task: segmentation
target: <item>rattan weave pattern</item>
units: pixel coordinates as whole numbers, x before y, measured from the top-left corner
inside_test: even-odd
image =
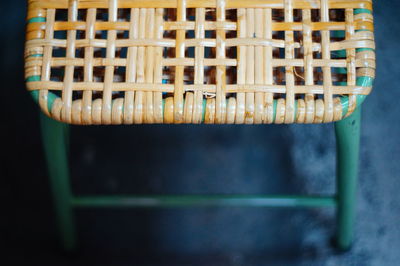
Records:
[[[29,0],[26,49],[25,53],[27,87],[37,99],[42,110],[48,115],[60,121],[77,124],[201,123],[229,124],[293,123],[318,123],[336,121],[352,113],[355,109],[371,91],[375,65],[372,7],[372,1],[316,0],[212,0]]]

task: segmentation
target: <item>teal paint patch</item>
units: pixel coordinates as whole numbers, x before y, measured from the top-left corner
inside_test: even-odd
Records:
[[[331,51],[331,56],[333,59],[346,58],[346,50],[342,49],[344,50]]]
[[[26,82],[34,82],[39,81],[41,80],[41,76],[37,75],[33,76],[31,76],[26,79]]]
[[[48,94],[48,101],[47,101],[49,113],[52,109],[52,108],[54,101],[58,98],[60,98],[57,95],[49,91]]]
[[[203,124],[205,120],[205,116],[206,104],[206,99],[203,99],[203,103],[202,118],[202,122]]]
[[[46,22],[46,18],[44,17],[34,17],[30,19],[26,22],[29,24],[30,23],[37,23]]]
[[[364,9],[360,8],[361,9],[355,9],[354,12],[355,15],[359,14],[364,13],[372,14],[372,11],[368,9]]]
[[[32,54],[34,55],[30,55],[29,57],[43,57],[43,54]]]
[[[343,30],[334,30],[330,32],[332,38],[333,37],[340,38],[344,38],[345,36],[345,31]]]
[[[165,107],[165,99],[162,99],[162,116],[164,119],[165,109],[164,111]]]
[[[369,51],[374,51],[374,49],[370,48],[356,48],[356,52]]]
[[[273,118],[272,123],[274,123],[276,119],[277,107],[277,100],[273,100]]]

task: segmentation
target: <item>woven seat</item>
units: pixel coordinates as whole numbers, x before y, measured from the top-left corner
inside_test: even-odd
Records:
[[[372,7],[372,1],[316,0],[155,0],[56,0],[29,0],[27,35],[25,56],[27,86],[46,115],[63,122],[77,124],[203,123],[225,124],[300,123],[319,123],[337,121],[351,114],[371,91],[375,65]]]

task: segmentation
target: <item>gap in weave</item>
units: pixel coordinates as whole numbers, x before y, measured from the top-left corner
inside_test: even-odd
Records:
[[[304,72],[304,67],[295,66],[293,71],[294,71],[295,86],[296,85],[305,85]]]
[[[346,56],[346,50],[342,49],[344,50],[341,50],[331,51],[331,58],[334,59],[344,59],[348,58]]]
[[[345,40],[345,31],[341,30],[337,31],[336,30],[334,31],[330,31],[330,41],[333,42],[339,42]]]
[[[175,21],[177,20],[176,9],[174,8],[164,8],[164,12],[163,15],[164,21]]]
[[[320,11],[320,9],[311,9],[311,21],[314,22],[320,22],[321,18]]]
[[[78,100],[82,99],[83,92],[81,91],[72,91],[72,101]]]
[[[343,86],[347,85],[347,68],[331,68],[331,72],[333,85]]]
[[[185,47],[185,58],[194,58],[195,56],[195,47]]]
[[[284,13],[284,9],[272,9],[272,20],[275,22],[284,22],[285,20]]]
[[[285,72],[285,67],[281,66],[277,67],[273,67],[273,72],[274,84],[279,85],[286,85],[285,75],[286,71]]]
[[[319,31],[312,31],[312,43],[315,44],[321,44],[321,32]],[[321,59],[322,57],[321,51],[322,53],[321,49],[320,51],[314,51],[313,54],[313,58],[316,59]]]
[[[329,19],[330,21],[339,22],[345,22],[345,9],[330,9],[329,12]]]
[[[216,47],[205,47],[204,56],[206,58],[216,58]]]
[[[232,59],[236,59],[237,57],[237,47],[235,46],[231,46],[233,47],[227,47],[226,50],[226,58]]]
[[[173,66],[164,66],[162,70],[162,74],[163,84],[174,84],[175,80],[175,67]]]
[[[237,9],[227,9],[226,12],[226,21],[235,22],[237,22]]]
[[[114,69],[114,73],[113,82],[120,83],[125,83],[126,81],[126,67],[124,66],[115,66]]]
[[[99,21],[108,21],[108,15],[109,17],[108,10],[109,9],[107,9],[100,8],[96,10],[96,20]]]
[[[56,9],[55,12],[55,21],[68,21],[68,9]]]
[[[193,30],[187,30],[185,36],[186,39],[191,39],[195,38],[195,31]]]
[[[314,71],[313,75],[314,79],[314,85],[323,85],[323,74],[322,67],[314,67]]]
[[[237,32],[236,30],[228,31],[227,29],[226,34],[226,39],[233,38],[237,38]]]
[[[100,99],[101,101],[103,97],[103,93],[102,91],[98,91],[94,90],[92,92],[92,101]]]
[[[204,84],[216,84],[216,66],[205,66],[204,69]]]
[[[294,58],[297,59],[303,59],[304,57],[304,47],[302,46],[298,48],[294,48]]]
[[[186,20],[189,21],[195,21],[196,19],[196,9],[194,8],[186,8]]]
[[[194,84],[194,76],[195,72],[194,70],[194,66],[185,66],[184,69],[184,84],[189,85]]]
[[[115,53],[115,58],[120,58],[125,59],[127,58],[128,48],[129,47],[117,47]]]
[[[176,37],[176,30],[165,30],[163,33],[163,38],[168,39],[174,39],[175,41]]]
[[[131,19],[131,9],[127,8],[119,8],[117,11],[117,20],[123,22],[129,22]]]
[[[64,47],[53,47],[52,52],[52,57],[55,58],[60,58],[64,57],[65,59],[66,55],[66,48]]]
[[[67,39],[67,31],[65,30],[55,30],[54,33],[54,39],[58,39],[65,40]]]
[[[84,58],[85,56],[85,48],[83,47],[79,47],[75,49],[75,58]]]
[[[117,39],[129,39],[129,31],[125,30],[126,31],[118,30],[117,33]]]
[[[50,81],[61,82],[63,82],[64,78],[65,70],[65,66],[52,66],[50,69]]]
[[[214,8],[208,8],[206,9],[205,20],[208,21],[216,21],[216,9]]]
[[[108,31],[106,30],[97,30],[95,34],[95,38],[98,39],[107,39],[108,33]]]
[[[176,48],[174,47],[164,47],[163,52],[163,57],[166,58],[175,58],[175,56]]]
[[[87,17],[87,9],[78,9],[77,18],[78,21],[86,21]]]
[[[125,91],[113,91],[112,94],[112,100],[118,99],[120,98],[124,99],[125,95]]]
[[[86,35],[85,37],[86,32],[83,30],[76,30],[76,38],[77,40],[84,39],[85,39]]]
[[[296,22],[302,22],[302,10],[300,9],[293,9],[293,21]]]
[[[226,69],[226,84],[237,84],[237,66],[227,66]]]
[[[272,34],[272,38],[276,40],[285,40],[285,32],[283,31],[273,31]]]
[[[284,59],[285,57],[285,48],[280,48],[274,47],[273,50],[273,58],[278,59]]]
[[[94,50],[94,58],[106,58],[106,48],[101,48],[95,47]]]
[[[93,82],[98,82],[103,83],[104,81],[105,70],[105,66],[94,66],[93,69]]]

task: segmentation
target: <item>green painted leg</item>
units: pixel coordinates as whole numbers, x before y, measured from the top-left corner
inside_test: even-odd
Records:
[[[71,202],[71,197],[72,197],[70,188],[67,150],[68,138],[68,125],[56,121],[49,118],[43,114],[41,114],[41,120],[42,136],[47,163],[51,186],[54,202],[57,221],[62,241],[63,246],[66,251],[70,251],[74,250],[76,245],[75,232],[73,213]]]
[[[348,250],[351,246],[353,237],[353,233],[355,214],[356,188],[357,184],[358,166],[361,119],[361,109],[359,106],[352,115],[345,119],[335,123],[335,128],[337,147],[337,229],[337,240],[336,238],[337,247],[342,250]]]

